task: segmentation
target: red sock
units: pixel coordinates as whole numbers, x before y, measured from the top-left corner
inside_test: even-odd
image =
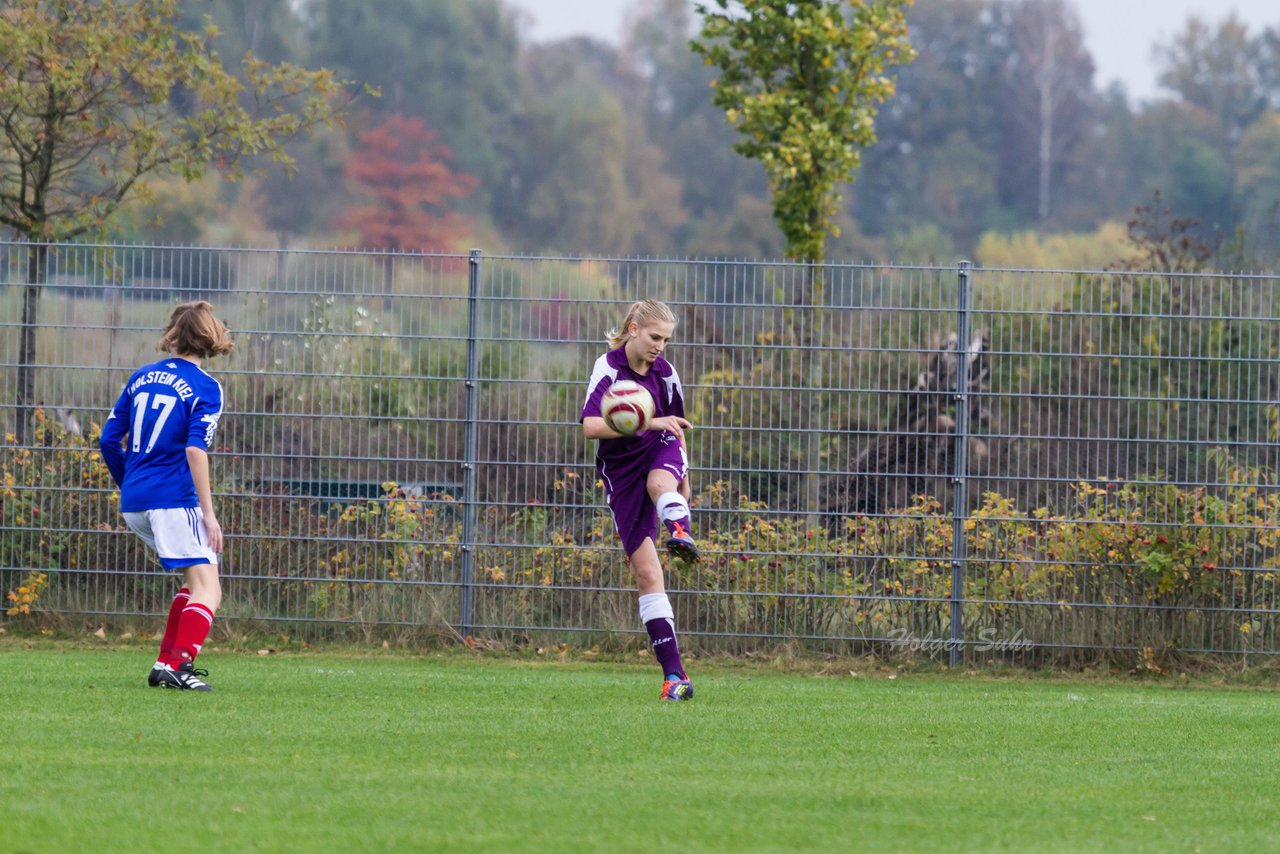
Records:
[[[198,603],[190,603],[181,612],[176,639],[169,658],[165,663],[175,668],[186,661],[194,661],[197,656],[213,622],[213,612],[205,605]]]
[[[159,662],[165,662],[171,657],[178,630],[178,625],[182,611],[188,603],[190,594],[188,588],[184,586],[175,596],[170,606],[157,660]]]

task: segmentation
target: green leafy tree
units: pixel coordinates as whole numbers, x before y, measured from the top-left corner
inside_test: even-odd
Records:
[[[628,150],[628,131],[625,112],[617,98],[598,82],[589,59],[581,50],[595,47],[592,42],[529,49],[522,64],[530,96],[517,123],[523,144],[511,163],[512,182],[497,223],[513,244],[525,251],[626,253],[630,248],[631,226],[617,214],[627,202],[626,168],[622,154]]]
[[[1075,232],[1094,228],[1100,220],[1121,222],[1154,185],[1149,179],[1155,169],[1146,159],[1153,158],[1144,126],[1130,104],[1128,94],[1121,83],[1113,81],[1098,97],[1094,132],[1087,135],[1075,156],[1077,160],[1065,173],[1066,182],[1059,191],[1054,221],[1069,224]]]
[[[874,119],[879,105],[892,96],[896,86],[887,69],[915,57],[908,39],[905,10],[913,0],[881,0],[863,3],[850,0],[716,0],[715,5],[694,4],[703,19],[700,40],[692,41],[692,49],[722,72],[714,82],[714,100],[741,135],[734,150],[763,163],[772,193],[774,214],[786,238],[789,257],[819,262],[840,200],[838,185],[854,179],[863,149],[875,142]]]
[[[1275,140],[1274,132],[1267,132],[1268,117],[1280,101],[1280,31],[1270,28],[1255,36],[1236,15],[1229,15],[1215,26],[1193,16],[1170,41],[1156,47],[1160,83],[1177,96],[1174,103],[1185,113],[1174,137],[1185,142],[1167,161],[1169,176],[1163,183],[1171,207],[1183,215],[1199,219],[1201,236],[1234,235],[1235,250],[1254,257],[1238,257],[1237,263],[1263,262],[1267,245],[1274,245],[1277,218],[1268,177],[1274,162],[1267,149]]]
[[[1187,104],[1203,110],[1215,120],[1224,150],[1230,150],[1238,144],[1245,130],[1266,109],[1269,94],[1267,75],[1270,70],[1267,34],[1258,39],[1251,36],[1245,23],[1232,13],[1215,28],[1196,16],[1187,19],[1183,29],[1167,43],[1157,45],[1155,52],[1160,70],[1158,79],[1161,85],[1174,92]]]
[[[1130,191],[1135,206],[1147,202],[1157,190],[1162,194],[1162,203],[1181,217],[1197,221],[1192,232],[1208,242],[1234,230],[1233,169],[1230,157],[1220,144],[1221,128],[1215,119],[1204,111],[1179,100],[1167,99],[1149,105],[1136,117],[1133,129],[1120,156],[1121,163],[1137,181]]]
[[[65,240],[100,231],[112,215],[131,198],[147,196],[147,177],[173,174],[195,181],[211,166],[239,179],[242,157],[261,156],[289,163],[285,141],[315,127],[340,122],[343,84],[327,71],[265,62],[247,52],[238,76],[227,69],[211,44],[218,32],[211,26],[203,33],[183,32],[177,25],[177,0],[8,0],[0,18],[0,223],[36,244],[29,255],[18,358],[16,434],[22,441],[33,401],[38,305],[48,257],[47,241]]]
[[[765,259],[781,257],[785,251],[783,240],[771,213],[767,198],[744,194],[737,197],[737,206],[725,216],[701,219],[688,242],[695,254],[704,257]],[[730,301],[729,295],[720,295],[715,301]]]
[[[288,246],[294,236],[321,230],[330,220],[332,211],[344,205],[347,193],[342,171],[352,141],[343,128],[323,129],[290,145],[291,163],[287,166],[256,158],[247,159],[244,168],[258,180],[245,182],[238,188],[238,205],[257,211],[282,248]],[[300,16],[300,5],[292,0],[202,0],[198,3],[180,3],[178,29],[203,32],[209,20],[219,29],[218,48],[223,56],[240,57],[248,51],[272,63],[287,62],[314,67],[306,26]],[[354,117],[348,117],[352,124],[364,124]]]
[[[293,145],[291,153],[297,169],[284,169],[278,164],[268,164],[252,203],[260,210],[266,224],[275,234],[278,245],[283,248],[289,245],[292,236],[317,231],[329,225],[332,211],[346,204],[347,190],[343,175],[353,141],[343,129],[323,129]]]
[[[1209,237],[1215,234],[1228,234],[1233,230],[1235,221],[1231,162],[1220,150],[1188,133],[1173,146],[1173,155],[1169,161],[1166,197],[1171,208],[1183,215],[1200,220],[1202,236]]]

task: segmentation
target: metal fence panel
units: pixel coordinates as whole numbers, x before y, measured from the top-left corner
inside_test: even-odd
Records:
[[[670,303],[680,321],[668,357],[681,374],[690,410],[695,522],[704,561],[667,566],[680,631],[709,647],[743,649],[784,640],[842,652],[915,650],[962,659],[1074,660],[1117,651],[1275,652],[1279,346],[1274,277],[680,260],[577,258],[0,243],[0,470],[0,581],[12,619],[25,608],[104,619],[163,614],[173,587],[120,521],[113,484],[96,454],[96,431],[131,370],[153,357],[155,340],[176,300],[207,297],[234,331],[236,352],[208,366],[225,386],[228,403],[215,459],[216,503],[230,542],[223,562],[224,620],[320,635],[349,629],[544,642],[626,643],[640,632],[632,583],[577,419],[591,365],[631,301],[652,296]],[[36,249],[48,249],[47,266],[30,267]]]

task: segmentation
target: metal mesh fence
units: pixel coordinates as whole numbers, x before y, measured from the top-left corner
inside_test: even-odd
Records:
[[[1111,271],[1045,271],[680,260],[545,258],[0,243],[0,512],[0,578],[8,620],[40,612],[120,620],[164,614],[174,586],[121,522],[114,485],[96,453],[97,431],[132,369],[148,361],[173,303],[205,297],[234,331],[236,352],[208,364],[228,398],[214,458],[215,502],[229,539],[221,570],[226,593],[220,619],[322,636],[354,631],[626,645],[639,639],[633,579],[619,547],[577,418],[592,363],[634,299],[664,299],[680,319],[668,357],[680,372],[694,429],[689,435],[700,564],[669,563],[667,582],[685,644],[740,650],[787,640],[834,652],[913,650],[967,660],[1083,660],[1120,651],[1276,653],[1280,336],[1275,277]]]

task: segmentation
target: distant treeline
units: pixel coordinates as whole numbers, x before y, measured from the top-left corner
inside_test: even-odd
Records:
[[[783,254],[761,167],[730,150],[736,136],[708,96],[714,71],[688,49],[700,23],[689,0],[637,0],[619,46],[584,38],[536,44],[523,35],[521,13],[498,0],[261,0],[184,3],[185,25],[197,30],[208,15],[220,31],[215,43],[228,63],[248,50],[265,59],[325,68],[381,91],[358,102],[345,128],[296,141],[294,180],[270,163],[240,188],[160,186],[154,205],[116,223],[117,239],[364,246],[410,249],[460,249],[475,241],[530,253],[773,258]],[[1239,20],[1169,22],[1173,35],[1155,51],[1162,97],[1134,105],[1122,89],[1099,90],[1072,0],[931,0],[914,5],[908,18],[918,58],[898,73],[898,92],[877,117],[879,142],[867,152],[827,252],[841,260],[951,261],[960,256],[1033,266],[1092,265],[1119,260],[1125,225],[1160,192],[1159,206],[1193,223],[1195,236],[1216,250],[1207,262],[1223,268],[1273,268],[1280,243],[1280,27],[1253,33]],[[417,220],[374,228],[380,205],[409,209]],[[1066,250],[1045,235],[1077,233]]]

